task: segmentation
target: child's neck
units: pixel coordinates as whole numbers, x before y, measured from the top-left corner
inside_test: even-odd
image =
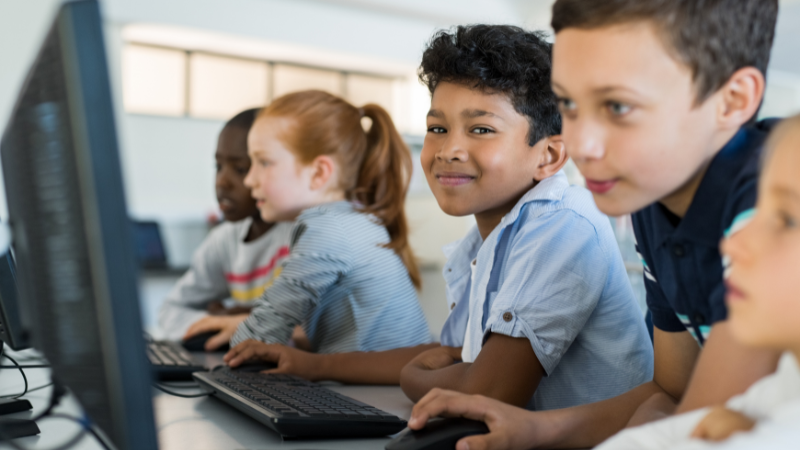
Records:
[[[720,134],[714,138],[711,147],[716,149],[707,157],[707,160],[701,165],[690,179],[675,191],[658,201],[671,212],[680,218],[685,216],[693,201],[695,195],[711,163],[716,156],[729,141],[738,133],[739,128],[733,130],[729,130]]]
[[[251,242],[256,240],[268,232],[275,224],[271,222],[266,222],[260,217],[260,213],[256,212],[252,219],[249,229],[244,241],[247,242]]]
[[[481,238],[484,241],[499,224],[505,215],[509,213],[524,194],[524,191],[523,193],[515,197],[505,204],[498,206],[494,208],[477,213],[474,215]]]

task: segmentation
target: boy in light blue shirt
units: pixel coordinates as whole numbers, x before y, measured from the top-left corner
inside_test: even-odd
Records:
[[[569,186],[562,170],[566,160],[556,100],[550,88],[550,45],[539,35],[515,27],[477,25],[437,33],[424,53],[420,74],[432,93],[427,132],[421,156],[422,168],[442,210],[453,216],[474,215],[477,225],[462,241],[448,247],[449,258],[444,270],[450,314],[442,333],[442,343],[384,351],[316,355],[283,346],[255,344],[229,360],[232,366],[254,357],[278,362],[278,373],[292,373],[310,379],[330,379],[351,383],[400,384],[406,394],[415,401],[436,387],[483,395],[516,405],[537,409],[560,408],[608,398],[651,380],[653,368],[652,346],[630,286],[608,219],[596,209],[590,193],[582,188]]]
[[[561,170],[566,161],[554,95],[549,89],[550,47],[539,35],[513,27],[478,25],[437,34],[424,53],[420,73],[432,94],[427,133],[421,156],[422,168],[441,208],[450,215],[474,215],[477,225],[462,241],[445,250],[450,254],[444,270],[450,314],[442,334],[442,347],[422,353],[402,370],[401,386],[410,398],[417,400],[434,387],[467,392],[483,391],[536,410],[563,408],[609,398],[650,380],[653,368],[652,347],[624,267],[608,218],[598,211],[588,190],[570,185]],[[507,385],[506,392],[488,386],[500,383]]]

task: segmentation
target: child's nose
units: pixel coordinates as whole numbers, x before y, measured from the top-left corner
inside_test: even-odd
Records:
[[[605,153],[605,146],[602,128],[588,121],[576,121],[575,123],[565,124],[563,136],[568,156],[577,162],[594,159],[602,159]]]
[[[437,159],[447,162],[456,161],[465,162],[468,158],[468,154],[465,150],[461,142],[456,138],[452,137],[448,137],[439,150],[436,155]]]

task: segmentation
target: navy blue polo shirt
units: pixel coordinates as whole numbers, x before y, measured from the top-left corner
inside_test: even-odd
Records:
[[[639,256],[643,263],[647,303],[655,327],[667,332],[689,331],[702,346],[713,324],[727,318],[727,309],[724,301],[723,264],[718,245],[725,233],[738,218],[750,215],[755,204],[761,149],[769,132],[778,121],[771,118],[742,128],[716,155],[709,166],[685,216],[680,219],[660,203],[653,204],[635,213],[632,218]]]

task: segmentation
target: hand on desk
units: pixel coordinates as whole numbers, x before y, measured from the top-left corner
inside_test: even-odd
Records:
[[[733,433],[741,431],[749,431],[755,426],[755,421],[745,415],[735,411],[730,410],[721,406],[712,409],[703,419],[693,431],[691,437],[707,440],[716,441],[727,440]]]
[[[242,322],[249,316],[246,314],[232,316],[209,316],[199,320],[190,326],[183,340],[190,338],[195,335],[207,332],[214,331],[219,332],[206,342],[205,351],[212,351],[229,342],[241,322]]]
[[[529,449],[537,443],[536,437],[548,425],[540,421],[533,421],[530,416],[532,412],[492,399],[478,395],[469,395],[436,388],[423,397],[413,408],[408,427],[414,430],[422,429],[429,419],[439,416],[446,417],[462,417],[485,422],[490,430],[489,434],[472,436],[461,439],[456,446],[457,450],[509,449]]]
[[[320,377],[316,370],[320,367],[318,363],[319,355],[280,344],[268,344],[254,340],[247,340],[232,348],[224,357],[224,361],[233,368],[251,360],[259,360],[276,363],[278,367],[264,373],[286,373],[295,375],[305,379],[313,381]]]

